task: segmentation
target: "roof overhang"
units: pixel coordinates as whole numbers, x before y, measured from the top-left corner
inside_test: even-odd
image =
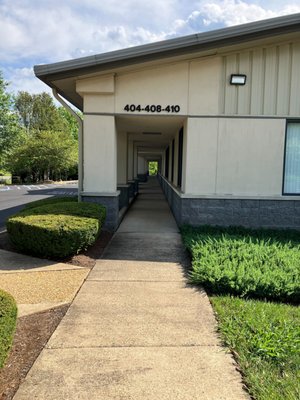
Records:
[[[71,86],[70,82],[83,76],[98,73],[110,71],[121,68],[149,62],[182,56],[182,55],[203,52],[210,50],[244,43],[291,33],[300,32],[300,13],[246,24],[177,38],[167,40],[158,42],[95,55],[66,61],[43,65],[34,66],[35,75],[49,86],[55,89],[68,100],[80,109],[82,109],[82,99],[76,92],[74,88],[70,91]]]

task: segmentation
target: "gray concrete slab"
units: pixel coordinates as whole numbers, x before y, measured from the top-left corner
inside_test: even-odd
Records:
[[[13,273],[17,272],[19,273],[23,272],[38,271],[49,271],[72,270],[79,270],[83,268],[81,267],[63,263],[59,263],[45,259],[38,258],[12,252],[0,249],[0,273]]]
[[[183,282],[122,282],[118,281],[112,282],[102,282],[88,281],[84,286],[76,298],[61,324],[48,343],[48,347],[65,347],[116,346],[170,346],[215,345],[219,343],[215,334],[216,328],[216,323],[211,311],[210,303],[205,293],[187,285]]]
[[[167,203],[160,189],[161,188],[153,190],[150,186],[150,189],[141,189],[137,199],[132,206],[129,214],[128,212],[118,230],[118,233],[140,232],[141,233],[178,233],[178,228]]]
[[[47,302],[43,303],[31,304],[18,304],[18,318],[28,315],[47,310],[66,304],[68,304],[68,302],[51,302],[53,303]]]
[[[107,259],[124,260],[137,260],[146,261],[169,262],[175,262],[184,263],[188,262],[188,254],[183,250],[180,233],[169,233],[165,232],[161,234],[157,233],[126,233],[118,231],[115,235],[113,240],[104,253],[103,258]]]
[[[56,263],[45,259],[45,260],[38,258],[28,256],[0,249],[0,269],[3,270],[26,269],[30,268],[31,269],[37,267],[42,267],[52,265]]]
[[[188,268],[179,263],[142,261],[124,260],[115,260],[103,259],[97,261],[94,267],[88,277],[88,280],[113,281],[137,281],[180,282],[188,275]]]
[[[14,398],[14,400],[62,400],[159,400],[241,400],[249,398],[242,389],[240,377],[236,373],[231,357],[218,347],[195,347],[109,348],[60,349],[56,350],[45,349],[41,354]]]
[[[236,370],[234,361],[221,345],[216,332],[216,323],[209,300],[204,291],[187,284],[186,276],[189,259],[184,251],[175,221],[155,180],[140,186],[140,194],[125,218],[104,254],[86,280],[66,314],[17,392],[15,400],[41,399],[46,400],[70,399],[89,400],[198,400],[241,400],[249,398],[243,390],[240,375]]]

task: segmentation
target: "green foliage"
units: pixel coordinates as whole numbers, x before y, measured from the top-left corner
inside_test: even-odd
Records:
[[[78,138],[78,124],[75,118],[63,107],[58,107],[57,112],[58,110],[58,113],[65,122],[68,128],[68,130],[71,134],[74,139],[77,140]],[[81,112],[77,112],[77,113],[82,119],[82,114]]]
[[[51,96],[47,93],[33,94],[24,91],[18,93],[14,98],[14,107],[18,114],[20,123],[25,129],[27,134],[22,143],[15,147],[8,159],[7,165],[14,174],[21,176],[22,180],[32,181],[54,179],[66,179],[70,176],[76,176],[77,172],[78,152],[77,131],[78,129],[76,120],[66,110],[61,107],[57,108]]]
[[[247,300],[230,297],[212,297],[211,301],[219,319],[219,327],[224,343],[232,349],[237,357],[247,384],[253,397],[258,400],[292,400],[300,398],[300,311],[299,307],[282,304],[278,304],[252,300]]]
[[[38,207],[44,205],[60,203],[69,202],[78,202],[78,201],[77,197],[70,196],[68,197],[60,197],[56,196],[58,197],[53,197],[39,200],[28,203],[25,206],[25,210],[30,209]]]
[[[6,91],[8,84],[9,83],[5,82],[0,71],[0,168],[5,168],[6,162],[7,157],[11,154],[12,150],[18,146],[22,141],[24,137],[24,133],[22,129],[18,123],[18,119],[16,115],[12,110],[13,102],[12,96]]]
[[[300,246],[299,241],[300,233],[295,231],[269,231],[265,230],[255,231],[238,228],[214,228],[210,227],[194,228],[184,227],[182,231],[184,243],[193,256],[191,278],[192,282],[203,285],[210,293],[223,294],[229,293],[243,297],[251,297],[271,299],[299,303],[300,299]]]
[[[104,207],[98,204],[80,203],[65,200],[60,202],[54,202],[31,208],[29,207],[8,219],[6,225],[8,233],[13,244],[20,250],[27,253],[44,257],[64,257],[78,253],[94,243],[99,234],[105,218],[106,212]]]
[[[17,110],[23,125],[28,131],[32,130],[45,131],[68,131],[68,125],[66,120],[59,112],[54,103],[53,99],[49,94],[45,92],[38,94],[31,94],[21,90],[15,97],[15,103],[14,101],[15,109]]]
[[[59,131],[36,131],[27,137],[26,141],[13,152],[8,163],[12,171],[18,174],[26,174],[31,175],[34,181],[39,178],[43,179],[44,177],[49,178],[50,173],[52,177],[59,177],[71,168],[75,169],[77,164],[77,142],[67,133]]]
[[[0,289],[0,368],[3,367],[8,354],[11,347],[16,326],[17,312],[17,308],[16,303],[13,297],[9,294]]]
[[[156,161],[151,161],[148,163],[149,167],[149,174],[150,176],[154,176],[157,175],[158,171],[158,162]]]

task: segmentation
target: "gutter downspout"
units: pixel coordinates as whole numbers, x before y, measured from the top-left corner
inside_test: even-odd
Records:
[[[52,92],[57,101],[73,116],[74,116],[78,124],[78,149],[79,153],[78,154],[79,158],[78,169],[78,201],[80,202],[82,199],[81,193],[83,192],[83,121],[77,114],[64,100],[64,99],[59,96],[56,89],[52,88]]]

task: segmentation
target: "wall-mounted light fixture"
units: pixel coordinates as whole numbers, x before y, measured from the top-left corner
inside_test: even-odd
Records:
[[[246,81],[246,75],[242,74],[232,74],[230,78],[230,84],[233,85],[245,85]]]

